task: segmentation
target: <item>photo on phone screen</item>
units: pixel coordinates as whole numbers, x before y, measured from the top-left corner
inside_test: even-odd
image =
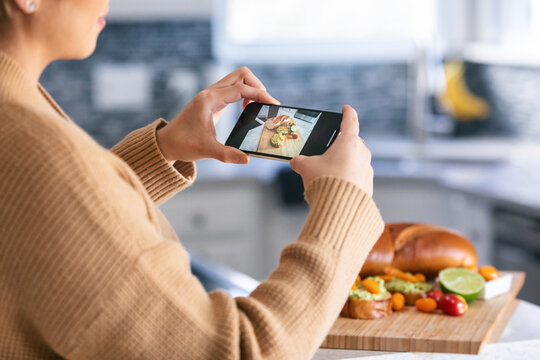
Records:
[[[317,110],[257,103],[250,103],[243,111],[237,123],[226,142],[226,145],[238,148],[248,154],[285,160],[289,160],[298,155],[322,155],[333,142],[338,134],[343,114]]]

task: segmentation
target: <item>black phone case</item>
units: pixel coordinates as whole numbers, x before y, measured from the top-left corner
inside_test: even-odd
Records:
[[[250,103],[243,111],[225,144],[237,148],[246,153],[252,156],[288,161],[293,158],[292,157],[248,150],[239,148],[249,131],[262,125],[255,120],[263,106],[269,106],[267,118],[271,118],[278,114],[279,108],[297,110],[294,116],[295,122],[302,121],[307,126],[315,121],[319,113],[320,115],[317,121],[313,127],[308,138],[306,139],[300,154],[309,156],[323,154],[326,150],[333,142],[337,136],[342,118],[342,114],[333,112],[282,105],[277,105],[258,103]]]

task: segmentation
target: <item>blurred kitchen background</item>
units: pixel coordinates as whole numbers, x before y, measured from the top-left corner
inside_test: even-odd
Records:
[[[540,104],[540,0],[335,0],[331,1],[169,0],[111,0],[111,12],[94,56],[84,61],[60,61],[49,67],[41,80],[72,118],[107,148],[131,131],[161,117],[170,120],[197,92],[241,65],[248,65],[282,104],[340,112],[342,104],[351,104],[359,113],[361,135],[372,150],[375,175],[375,199],[386,221],[428,222],[453,227],[473,240],[482,264],[492,264],[503,270],[526,270],[528,279],[520,297],[540,305]],[[212,160],[198,162],[198,181],[189,189],[177,195],[162,207],[187,249],[201,264],[202,272],[225,265],[239,284],[253,284],[239,273],[261,281],[277,266],[281,249],[297,237],[309,210],[303,200],[301,180],[290,171],[287,163],[253,158],[248,166],[228,165]],[[218,138],[224,142],[242,109],[239,105],[230,107],[217,127]]]

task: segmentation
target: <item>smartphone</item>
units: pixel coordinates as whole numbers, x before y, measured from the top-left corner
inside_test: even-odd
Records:
[[[247,105],[227,140],[225,145],[237,148],[252,156],[288,161],[297,155],[321,155],[330,147],[339,133],[343,114],[340,113],[278,105],[266,104],[253,102]]]

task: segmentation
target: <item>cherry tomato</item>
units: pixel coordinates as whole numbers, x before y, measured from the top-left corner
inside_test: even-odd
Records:
[[[460,316],[464,314],[468,310],[468,306],[464,298],[458,295],[454,294],[445,294],[440,298],[439,302],[439,306],[443,311],[445,313],[449,315],[456,316]]]
[[[392,303],[392,309],[395,311],[399,311],[404,308],[405,303],[405,299],[402,293],[397,292],[393,294],[391,299]]]
[[[427,297],[432,298],[436,301],[438,306],[440,307],[440,305],[439,303],[441,298],[444,294],[439,290],[432,290],[426,293]]]
[[[479,274],[483,276],[486,281],[490,281],[496,279],[500,277],[500,275],[498,271],[495,267],[488,265],[484,266],[481,266],[479,270]]]
[[[432,298],[427,297],[429,298],[421,298],[416,300],[415,305],[418,310],[423,312],[430,313],[436,310],[437,306],[437,302]]]

